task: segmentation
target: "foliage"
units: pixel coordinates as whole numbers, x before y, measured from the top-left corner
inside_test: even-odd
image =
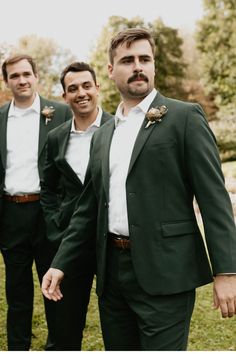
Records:
[[[214,101],[214,96],[211,94],[206,94],[203,85],[201,81],[201,74],[199,69],[200,63],[200,54],[196,47],[196,40],[194,36],[194,33],[187,30],[181,29],[179,33],[183,41],[182,50],[184,59],[187,64],[186,72],[186,76],[183,81],[183,85],[185,93],[184,100],[192,102],[196,102],[201,104],[206,114],[208,121],[216,119],[216,113],[218,109]]]
[[[226,121],[222,119],[213,121],[210,124],[211,128],[213,131],[216,137],[218,146],[220,153],[221,159],[223,162],[236,160],[236,138],[235,140],[236,132],[236,121],[234,117],[228,117]]]
[[[110,40],[114,34],[123,29],[134,27],[145,27],[151,31],[155,40],[156,46],[155,65],[156,63],[157,74],[155,78],[155,85],[164,94],[170,96],[181,97],[183,90],[181,85],[184,74],[184,70],[186,66],[183,62],[181,44],[182,46],[182,40],[178,35],[178,31],[164,25],[162,21],[159,18],[152,23],[145,24],[143,20],[139,17],[136,17],[129,20],[123,17],[115,16],[110,16],[108,23],[103,29],[94,50],[92,51],[90,63],[94,68],[98,77],[98,81],[101,85],[101,98],[104,109],[114,113],[120,100],[119,94],[113,82],[108,79],[107,69],[108,57],[107,51]]]
[[[8,49],[4,47],[2,48],[1,63],[9,54],[24,53],[32,56],[36,62],[38,70],[39,78],[39,93],[48,98],[52,98],[57,95],[61,90],[60,86],[59,81],[60,74],[63,68],[70,63],[75,60],[74,56],[67,50],[60,47],[51,39],[37,37],[36,35],[23,36],[25,37],[20,38],[16,46],[12,46]]]
[[[198,49],[200,50],[201,56],[202,75],[206,91],[214,94],[216,103],[220,109],[219,114],[222,118],[222,111],[227,114],[235,117],[236,101],[236,90],[235,92],[236,81],[236,4],[235,0],[204,0],[205,15],[199,23],[198,29],[196,36]]]

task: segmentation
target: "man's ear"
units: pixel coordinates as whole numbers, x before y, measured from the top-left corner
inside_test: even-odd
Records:
[[[110,62],[108,65],[108,77],[113,80],[113,66]]]
[[[62,94],[62,97],[67,104],[66,94],[64,91]]]
[[[97,94],[98,97],[99,95],[100,89],[100,85],[98,84],[96,84]]]

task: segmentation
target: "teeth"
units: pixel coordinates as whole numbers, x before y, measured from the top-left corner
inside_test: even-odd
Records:
[[[81,101],[77,101],[78,105],[79,104],[83,103],[81,104],[86,103],[89,102],[87,101],[89,100],[85,100]]]

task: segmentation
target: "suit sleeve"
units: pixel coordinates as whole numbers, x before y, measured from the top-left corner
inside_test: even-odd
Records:
[[[62,270],[66,275],[73,277],[79,269],[83,269],[92,262],[95,258],[96,229],[97,223],[97,202],[96,195],[93,188],[93,184],[91,178],[90,178],[78,202],[77,207],[71,219],[70,224],[56,255],[52,263],[51,267]]]
[[[60,173],[57,168],[54,161],[54,150],[57,146],[53,138],[49,132],[47,140],[46,149],[46,156],[44,168],[43,173],[43,177],[41,181],[41,203],[43,211],[47,226],[47,235],[50,240],[51,235],[55,235],[59,233],[57,229],[57,221],[59,213],[60,203],[60,195],[62,192],[60,188]]]
[[[215,138],[207,122],[203,112],[200,106],[194,104],[189,111],[185,133],[185,138],[186,164],[190,181],[200,209],[204,225],[205,237],[214,275],[220,273],[236,273],[236,232],[232,205],[227,191],[225,187],[224,178],[221,168],[221,163]]]

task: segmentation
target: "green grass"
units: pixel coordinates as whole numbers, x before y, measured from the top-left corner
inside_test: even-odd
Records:
[[[201,288],[197,289],[197,295],[194,313],[192,318],[189,341],[188,350],[193,351],[201,350],[216,351],[236,350],[235,332],[236,324],[236,318],[226,319],[221,319],[220,312],[212,309],[212,285],[210,284]],[[94,281],[87,319],[87,325],[84,333],[83,348],[84,351],[100,351],[104,350],[99,322],[99,318],[97,306],[97,298],[95,294],[95,283]],[[35,351],[43,351],[47,333],[43,311],[43,303],[39,287],[36,283],[35,298],[35,303],[33,321],[33,330],[32,345],[31,349]],[[1,258],[0,263],[0,280],[1,278],[0,290],[0,351],[7,351],[6,340],[6,331],[5,327],[6,307],[4,291],[4,267]]]
[[[229,319],[222,319],[218,310],[213,310],[212,299],[212,285],[210,284],[201,288],[197,289],[196,303],[192,319],[189,340],[188,350],[193,351],[225,351],[231,350],[235,352],[236,348],[235,332],[236,326],[236,317]],[[99,351],[104,350],[100,328],[97,304],[97,298],[95,294],[95,283],[94,281],[91,297],[87,319],[87,325],[84,333],[83,348],[84,351]],[[37,280],[35,282],[35,301],[33,321],[33,325],[32,350],[43,351],[47,333],[45,322],[42,297]],[[0,345],[0,351],[7,351],[6,340],[6,330],[5,325],[6,315],[6,311],[4,275],[4,267],[1,255],[0,257]],[[236,177],[236,162],[223,164],[223,170],[226,176],[232,177]]]

